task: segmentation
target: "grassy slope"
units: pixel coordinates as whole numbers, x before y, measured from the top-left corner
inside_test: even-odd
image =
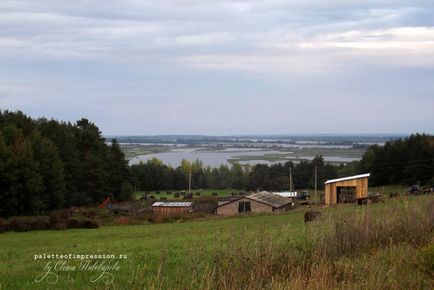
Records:
[[[115,273],[115,286],[119,287],[127,285],[135,269],[140,268],[145,278],[155,275],[161,255],[167,255],[167,263],[164,267],[164,271],[169,279],[173,279],[177,269],[193,258],[192,252],[199,256],[198,247],[204,256],[212,245],[218,235],[230,235],[233,231],[237,231],[245,228],[254,231],[264,228],[276,233],[284,226],[290,226],[294,236],[300,236],[303,228],[303,218],[301,212],[292,212],[287,214],[266,216],[255,216],[239,218],[229,218],[185,223],[105,227],[95,230],[86,230],[82,229],[63,231],[47,231],[20,233],[10,232],[0,235],[1,246],[0,251],[0,289],[26,289],[31,288],[46,289],[47,283],[37,284],[33,282],[37,274],[41,273],[47,261],[33,261],[33,255],[44,253],[70,253],[89,254],[93,253],[124,254],[129,255],[127,261],[121,261],[121,269],[119,273]],[[78,289],[94,286],[89,281],[91,275],[73,272],[69,277],[66,273],[60,274],[55,290],[64,287]]]
[[[225,218],[182,223],[127,226],[113,226],[92,230],[81,229],[64,231],[38,231],[23,233],[8,232],[0,235],[0,289],[47,289],[47,283],[37,284],[33,282],[37,274],[42,273],[46,261],[33,261],[33,255],[42,253],[67,254],[71,253],[84,254],[127,254],[129,259],[120,262],[121,270],[114,273],[114,289],[141,289],[155,277],[160,264],[165,287],[177,287],[176,281],[179,276],[190,277],[195,265],[203,269],[205,265],[212,265],[210,254],[218,246],[229,247],[234,244],[254,245],[255,239],[265,232],[271,234],[271,240],[282,241],[281,237],[300,241],[308,229],[303,221],[303,211],[293,211],[278,215],[266,215]],[[414,265],[405,260],[410,256],[411,260],[418,252],[411,247],[397,246],[383,249],[372,257],[368,254],[354,260],[343,260],[343,267],[357,268],[360,263],[360,270],[357,275],[370,272],[368,279],[378,279],[369,285],[389,285],[382,284],[391,265],[396,265],[389,282],[392,288],[396,287],[396,280],[398,276],[407,281],[420,281],[419,272],[412,272]],[[59,282],[50,289],[82,289],[93,288],[104,289],[103,284],[93,284],[88,281],[95,274],[80,272],[60,273]],[[364,207],[348,205],[335,208],[323,209],[328,212],[342,212],[363,211]],[[391,200],[385,203],[369,206],[381,215],[384,208],[401,201]],[[237,236],[233,243],[229,242],[233,236]],[[363,285],[352,285],[352,287],[363,287]],[[391,258],[391,262],[382,262]],[[238,250],[228,248],[233,252]]]

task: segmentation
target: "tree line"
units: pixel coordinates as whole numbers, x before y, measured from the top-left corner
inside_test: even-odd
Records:
[[[321,156],[317,156],[311,161],[291,162],[250,166],[235,164],[216,167],[204,166],[200,160],[192,162],[183,160],[180,166],[174,168],[155,159],[130,166],[115,138],[108,144],[96,125],[84,118],[74,123],[44,119],[32,119],[19,111],[13,112],[0,110],[0,216],[25,215],[39,214],[65,207],[95,205],[100,203],[109,195],[115,200],[125,200],[130,199],[135,190],[145,191],[158,190],[182,190],[188,188],[190,171],[193,189],[214,189],[267,190],[279,191],[289,190],[289,172],[291,168],[295,189],[314,188],[314,174],[316,169],[320,190],[326,180],[334,178],[371,172],[370,185],[374,186],[392,184],[425,184],[434,182],[434,137],[426,134],[416,134],[409,137],[388,142],[383,146],[373,145],[369,147],[361,160],[339,165],[326,164]]]
[[[114,139],[111,144],[107,144],[97,126],[86,119],[82,119],[73,124],[54,120],[40,119],[33,119],[20,112],[0,111],[0,216],[5,217],[15,215],[34,215],[66,207],[96,204],[102,202],[109,192],[115,199],[122,199],[124,194],[131,194],[132,188],[128,180],[128,164],[118,144]]]
[[[427,184],[434,185],[434,136],[426,134],[414,134],[405,138],[386,142],[384,146],[374,145],[370,146],[364,155],[358,166],[360,172],[370,172],[371,176],[369,180],[370,185],[377,186],[392,184],[410,185],[415,184],[425,185]]]
[[[264,164],[258,164],[254,166],[243,166],[237,163],[230,165],[223,165],[214,168],[209,166],[204,167],[200,160],[190,162],[186,160],[182,160],[181,165],[175,168],[162,163],[160,160],[154,158],[146,162],[142,162],[131,166],[130,171],[131,180],[136,189],[142,191],[147,191],[167,189],[182,190],[188,188],[190,175],[191,171],[191,183],[193,189],[225,189],[230,188],[244,190],[273,190],[277,191],[289,189],[290,180],[289,176],[291,167],[295,188],[314,188],[314,176],[316,167],[318,178],[318,184],[322,184],[325,180],[337,177],[338,171],[338,167],[329,164],[325,164],[324,160],[321,156],[317,156],[311,162],[307,161],[302,161],[296,165],[290,161],[283,164],[279,163],[270,165]]]

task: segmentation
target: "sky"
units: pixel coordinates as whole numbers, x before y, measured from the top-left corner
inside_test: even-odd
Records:
[[[256,134],[395,133],[434,132],[434,2],[430,0],[393,1],[383,0],[268,0],[246,1],[190,0],[76,0],[0,0],[0,109],[19,110],[33,117],[44,117],[73,122],[84,117],[92,121],[107,135],[202,134],[207,135]]]

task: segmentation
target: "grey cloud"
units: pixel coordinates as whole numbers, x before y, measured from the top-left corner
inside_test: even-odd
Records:
[[[107,134],[162,133],[259,133],[312,132],[385,131],[402,132],[433,129],[434,117],[416,118],[384,118],[392,111],[401,116],[417,101],[423,105],[422,112],[433,106],[434,48],[434,9],[432,1],[360,1],[322,1],[318,0],[294,1],[275,0],[249,1],[164,0],[160,1],[102,1],[18,0],[0,2],[0,107],[5,108],[20,108],[33,114],[75,119],[83,115],[96,120]],[[303,119],[307,111],[322,120],[293,124],[293,118]],[[353,106],[372,111],[373,118],[368,121],[363,113],[348,113]],[[337,103],[342,112],[329,119],[326,112]],[[221,117],[217,120],[210,115],[210,111]]]

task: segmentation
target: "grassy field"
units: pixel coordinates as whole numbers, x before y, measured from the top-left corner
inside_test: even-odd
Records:
[[[217,193],[219,197],[231,196],[232,192],[237,194],[241,192],[245,192],[244,190],[230,189],[201,189],[199,190],[192,190],[192,193],[194,197],[203,196],[212,196],[212,193],[216,192]],[[182,195],[181,194],[179,198],[175,198],[174,196],[176,192],[181,192],[181,190],[168,190],[172,193],[168,194],[166,190],[161,190],[159,194],[158,195],[156,191],[152,191],[147,194],[154,196],[157,199],[163,198],[170,199],[183,199],[184,196]],[[136,198],[141,198],[144,193],[145,195],[145,192],[140,191],[136,192]],[[187,193],[188,193],[188,190],[183,191]],[[198,191],[201,195],[197,195]]]
[[[434,205],[432,195],[414,198],[392,199],[384,203],[366,206],[347,205],[334,208],[319,209],[329,219],[319,223],[307,224],[303,222],[303,209],[276,215],[258,215],[168,224],[154,224],[131,226],[109,226],[91,230],[81,229],[62,231],[38,231],[22,233],[8,232],[0,235],[0,289],[216,289],[337,289],[429,289],[433,287],[434,254],[432,220],[428,214],[433,214]],[[48,260],[34,260],[34,255],[45,254],[104,254],[127,255],[127,259],[115,259],[119,264],[119,270],[108,271],[98,280],[98,276],[103,272],[62,268],[52,271],[45,279],[37,284],[34,279],[44,277],[48,261],[53,265],[62,259]],[[63,259],[70,266],[79,266],[80,261]],[[372,228],[372,232],[365,232],[368,226]],[[92,263],[103,260],[91,259]]]
[[[169,282],[175,279],[180,269],[189,269],[194,259],[202,259],[210,248],[217,245],[219,238],[229,235],[234,231],[247,230],[254,232],[266,228],[273,234],[277,235],[282,228],[290,228],[292,234],[296,237],[300,237],[303,230],[303,218],[301,212],[293,212],[281,215],[257,216],[238,218],[227,218],[214,220],[183,223],[104,227],[95,230],[41,231],[22,233],[9,232],[0,235],[1,244],[0,251],[0,289],[47,289],[46,281],[39,283],[34,282],[36,276],[44,271],[47,260],[33,260],[35,254],[51,253],[64,254],[74,253],[81,254],[126,254],[129,259],[120,261],[121,270],[114,273],[115,278],[114,285],[119,288],[128,289],[130,285],[157,275],[161,259],[165,260],[161,275],[165,276]],[[103,287],[102,283],[95,284],[88,282],[95,274],[83,272],[60,272],[58,282],[53,289],[82,289],[98,286]],[[77,264],[77,261],[67,261],[71,264]]]

